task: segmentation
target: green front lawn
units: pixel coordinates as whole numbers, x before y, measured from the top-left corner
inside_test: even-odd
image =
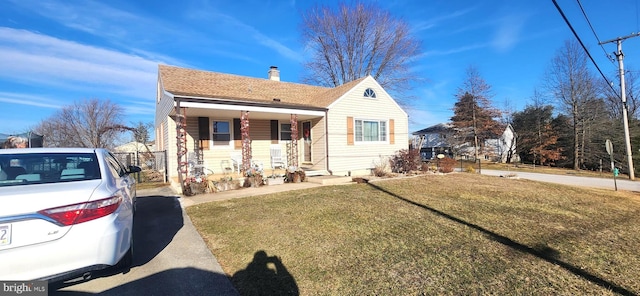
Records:
[[[498,294],[575,295],[640,294],[640,196],[636,193],[588,189],[471,174],[459,173],[442,176],[431,175],[363,184],[332,186],[199,205],[187,208],[189,216],[238,290],[245,294],[261,291],[269,295],[279,295],[298,290],[301,295],[335,295]]]

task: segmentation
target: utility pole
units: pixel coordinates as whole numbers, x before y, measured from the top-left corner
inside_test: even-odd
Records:
[[[635,176],[632,156],[632,152],[631,148],[629,127],[628,122],[628,109],[626,97],[625,83],[624,72],[624,68],[623,61],[624,55],[622,51],[622,41],[630,38],[640,36],[640,33],[634,33],[628,36],[620,37],[616,38],[608,41],[600,42],[600,45],[607,43],[617,42],[617,52],[613,53],[616,55],[618,61],[619,67],[620,84],[622,105],[623,109],[623,124],[624,128],[626,149],[628,165],[629,169],[629,176],[630,180],[635,180]]]

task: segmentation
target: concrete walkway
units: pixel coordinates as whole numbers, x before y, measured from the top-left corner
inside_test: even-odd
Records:
[[[289,191],[305,189],[323,186],[322,184],[309,182],[303,182],[301,183],[286,183],[278,185],[266,186],[262,186],[255,188],[244,188],[214,193],[204,194],[199,194],[192,196],[181,196],[180,201],[183,208],[198,204],[215,201],[219,201],[252,196]]]

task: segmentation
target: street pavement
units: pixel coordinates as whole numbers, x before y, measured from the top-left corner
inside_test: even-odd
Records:
[[[615,190],[616,183],[618,190],[640,192],[640,182],[617,178],[614,185],[614,178],[602,178],[566,175],[557,175],[536,173],[512,171],[482,169],[481,174],[496,176],[503,176],[503,177],[515,175],[516,178],[528,179],[530,180],[576,186],[607,189]]]

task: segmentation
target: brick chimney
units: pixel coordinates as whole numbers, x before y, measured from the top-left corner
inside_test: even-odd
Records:
[[[268,79],[276,81],[280,81],[280,73],[277,66],[271,66],[269,71],[268,72]]]

